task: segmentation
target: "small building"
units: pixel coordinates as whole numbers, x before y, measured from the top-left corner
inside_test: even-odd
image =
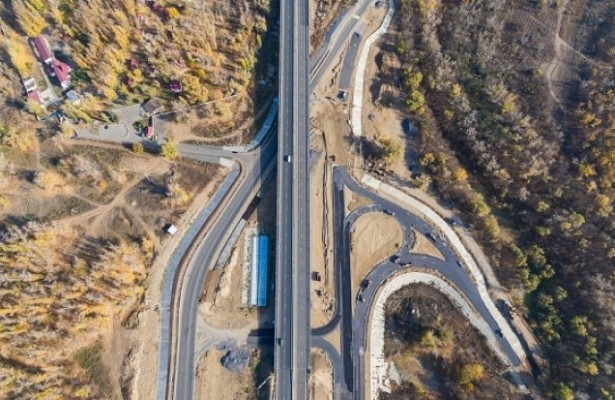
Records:
[[[54,60],[54,56],[44,35],[39,35],[33,39],[34,49],[36,54],[40,61],[45,62],[43,63],[50,64]]]
[[[252,266],[250,300],[250,305],[258,307],[265,307],[267,304],[268,262],[269,252],[269,238],[264,235],[257,235],[253,237],[252,258]]]
[[[65,95],[67,100],[76,105],[79,104],[81,99],[78,93],[74,90],[69,90]]]
[[[145,131],[144,135],[146,139],[152,139],[154,135],[154,129],[153,125],[148,125],[145,129]]]
[[[172,224],[170,224],[166,226],[165,231],[168,234],[172,236],[177,233],[178,230],[176,226]]]
[[[130,69],[133,70],[137,69],[139,65],[139,62],[137,58],[133,57],[132,57],[129,64]]]
[[[145,113],[149,115],[153,115],[157,113],[162,108],[162,104],[159,99],[154,97],[155,98],[151,98],[142,105],[142,108]]]
[[[36,91],[31,91],[27,93],[27,97],[29,101],[32,101],[38,104],[42,104],[42,102],[38,91],[34,90]]]
[[[31,77],[23,79],[23,85],[26,92],[27,93],[34,92],[38,90],[37,84],[35,79]]]
[[[183,89],[181,81],[177,80],[171,80],[169,85],[170,89],[173,93],[180,93],[184,90]]]
[[[54,59],[51,64],[53,72],[52,76],[56,77],[60,85],[64,89],[68,89],[71,85],[71,68],[65,63]]]

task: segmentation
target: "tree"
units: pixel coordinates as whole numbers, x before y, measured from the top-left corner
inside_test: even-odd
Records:
[[[471,363],[463,366],[461,370],[458,383],[464,390],[468,391],[472,391],[474,388],[474,384],[482,379],[484,375],[484,368],[481,364],[477,363]]]
[[[451,88],[450,95],[455,98],[460,96],[462,91],[462,89],[460,85],[458,84],[453,84]]]
[[[132,151],[136,154],[141,154],[144,152],[144,148],[142,144],[140,143],[134,143],[132,146]]]
[[[574,392],[567,385],[557,382],[554,387],[553,394],[554,399],[559,400],[573,400],[575,399]]]
[[[33,114],[38,118],[43,118],[47,113],[45,109],[41,104],[36,101],[28,99],[26,106],[29,112]]]
[[[0,195],[0,209],[8,208],[10,205],[10,199],[5,195]]]
[[[7,48],[11,62],[14,67],[22,77],[26,77],[32,74],[33,71],[36,64],[35,60],[31,57],[31,52],[25,44],[23,40],[13,33],[13,35],[9,34],[9,38],[7,40]]]
[[[168,18],[171,19],[175,19],[179,17],[180,15],[180,13],[176,7],[171,6],[165,8],[165,12]]]
[[[424,111],[425,98],[423,94],[417,90],[411,92],[410,96],[406,99],[406,105],[409,110],[413,112],[416,112],[421,115]]]
[[[165,143],[161,145],[160,154],[165,158],[168,160],[173,160],[178,157],[178,152],[177,147],[175,141],[171,138],[169,138]]]
[[[453,173],[453,178],[455,181],[459,181],[462,182],[467,180],[468,179],[468,175],[467,171],[463,168],[457,168]]]
[[[401,156],[402,152],[402,146],[399,141],[387,138],[381,138],[377,140],[382,148],[383,156],[388,162],[393,162],[397,160]]]
[[[40,34],[46,26],[46,22],[43,16],[35,7],[35,2],[27,2],[23,0],[16,0],[11,3],[12,8],[21,29],[25,34],[32,37]]]

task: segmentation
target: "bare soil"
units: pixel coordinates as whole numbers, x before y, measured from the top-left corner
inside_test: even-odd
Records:
[[[312,162],[310,183],[311,187],[311,225],[311,254],[310,258],[311,270],[311,297],[312,301],[311,318],[313,327],[318,327],[327,323],[333,315],[334,307],[334,281],[333,256],[333,229],[331,215],[332,206],[331,185],[332,179],[331,162],[328,158],[327,148],[323,135],[313,135],[311,142],[311,150],[319,157],[314,157]]]
[[[372,201],[364,197],[359,195],[352,191],[344,187],[344,198],[346,202],[346,209],[348,214],[361,207],[367,205],[372,204]]]
[[[441,253],[431,241],[424,235],[420,233],[415,230],[412,230],[415,239],[414,244],[411,250],[413,253],[429,255],[440,259],[444,260],[444,257]]]
[[[396,219],[381,213],[369,213],[360,217],[355,223],[352,228],[351,235],[351,266],[352,272],[353,292],[357,291],[361,282],[370,271],[380,262],[397,252],[401,245],[403,240],[403,232]]]
[[[312,372],[309,377],[310,389],[310,393],[309,395],[312,400],[333,400],[333,384],[332,365],[330,360],[322,350],[318,349],[312,351]]]
[[[215,399],[224,400],[242,400],[254,399],[256,396],[256,387],[252,373],[252,369],[248,367],[244,371],[234,372],[230,371],[223,367],[220,361],[226,352],[215,349],[212,349],[207,351],[198,364],[197,373],[196,399],[205,400]],[[252,351],[253,364],[258,354],[258,350]]]

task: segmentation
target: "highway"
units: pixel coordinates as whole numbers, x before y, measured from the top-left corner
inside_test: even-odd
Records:
[[[309,18],[308,1],[280,0],[280,37],[279,82],[277,210],[276,239],[276,293],[275,312],[276,316],[274,369],[276,374],[275,389],[277,399],[307,400],[307,379],[310,360],[310,349],[309,234],[310,221],[308,152],[309,126]]]
[[[242,174],[234,187],[234,192],[212,228],[198,248],[194,258],[200,261],[190,262],[188,267],[190,279],[184,281],[184,287],[178,288],[176,282],[174,290],[180,290],[178,310],[170,310],[180,316],[175,316],[177,332],[171,332],[175,342],[174,354],[169,354],[173,361],[160,358],[157,396],[159,400],[170,398],[181,400],[193,398],[193,384],[195,371],[194,344],[197,301],[208,270],[223,241],[219,239],[227,236],[233,228],[232,217],[239,216],[251,199],[250,194],[257,190],[263,179],[258,179],[258,174],[263,173],[274,158],[276,143],[272,140],[248,153],[236,152],[213,146],[187,145],[182,144],[178,147],[182,155],[205,162],[219,163],[222,159],[238,161],[242,166]],[[308,92],[305,87],[299,88],[299,81],[295,80],[295,88],[289,88],[283,81],[285,76],[292,76],[299,53],[302,59],[307,60],[308,42],[308,6],[306,0],[300,5],[304,11],[295,13],[294,4],[288,0],[282,2],[284,18],[298,18],[302,15],[302,24],[281,24],[280,41],[280,88],[286,87],[285,99],[294,99],[280,102],[279,115],[289,113],[281,110],[294,102],[295,97],[290,91],[303,91],[302,102],[294,106],[303,110],[306,124],[308,116]],[[319,67],[311,72],[310,90],[318,83],[324,72],[334,64],[336,55],[341,52],[359,20],[357,16],[366,13],[371,2],[367,0],[360,1],[344,14],[332,28],[325,42],[326,52],[320,51],[311,64]],[[309,286],[308,271],[295,276],[306,276],[302,283],[295,281],[304,296],[302,311],[295,313],[290,310],[276,310],[276,337],[280,337],[277,330],[285,326],[283,334],[286,338],[292,330],[290,315],[294,314],[304,327],[299,330],[299,343],[303,343],[304,350],[299,350],[296,354],[303,354],[304,360],[295,359],[296,365],[306,369],[309,362]],[[307,126],[302,137],[292,135],[294,127],[287,127],[284,133],[278,155],[278,166],[284,166],[283,155],[290,154],[302,168],[296,171],[297,179],[294,184],[298,186],[300,174],[307,183]],[[277,390],[285,394],[278,399],[290,399],[291,381],[291,338],[282,341],[282,349],[277,349],[274,362],[277,373]],[[289,269],[276,273],[276,304],[291,305],[292,271]],[[309,237],[308,200],[307,185],[303,184],[299,198],[307,205],[303,209],[305,223],[302,230],[303,241]],[[295,26],[298,34],[304,37],[300,44],[299,52],[295,52],[293,40],[287,40]],[[289,168],[281,172],[281,167],[278,171],[278,181],[290,182],[294,172]],[[287,222],[284,227],[278,226],[278,231],[285,229],[284,237],[292,237],[292,224]],[[288,209],[278,208],[278,223],[283,220],[279,216],[292,212],[290,203]],[[291,254],[286,254],[287,265],[292,265]],[[160,354],[171,353],[164,348],[161,342]],[[294,156],[292,150],[294,145],[301,146]],[[171,327],[161,326],[162,331],[169,331]],[[287,62],[290,54],[294,58],[292,63]],[[276,251],[276,265],[281,265]],[[305,249],[302,258],[310,257]],[[308,263],[307,259],[302,267],[307,270]],[[303,320],[299,320],[300,315],[306,316]],[[307,61],[300,66],[307,67]],[[166,375],[171,373],[167,383]],[[305,378],[300,379],[305,386]]]
[[[195,360],[195,329],[198,303],[207,271],[215,261],[218,253],[231,230],[246,208],[249,200],[265,178],[265,174],[274,172],[270,164],[274,157],[276,150],[276,140],[270,136],[261,147],[253,152],[239,156],[228,152],[212,152],[216,156],[233,156],[242,162],[244,175],[241,183],[236,188],[213,222],[204,239],[197,248],[187,267],[186,274],[183,280],[183,284],[180,288],[180,303],[178,308],[176,337],[177,343],[174,369],[174,376],[170,380],[175,383],[172,388],[174,399],[192,399],[194,390]],[[211,149],[185,146],[183,155],[197,159],[201,156],[206,157],[211,157]],[[158,397],[166,396],[159,392]]]
[[[175,400],[192,399],[195,370],[194,341],[197,304],[206,274],[230,231],[260,184],[270,162],[275,159],[276,143],[279,150],[277,160],[278,167],[276,265],[276,302],[274,339],[275,353],[274,362],[276,399],[307,399],[311,341],[328,353],[334,363],[335,399],[363,399],[364,375],[362,350],[365,346],[368,310],[376,287],[401,266],[385,261],[370,273],[373,284],[364,294],[365,302],[356,302],[351,291],[349,254],[349,234],[352,223],[362,213],[394,208],[401,225],[413,224],[423,233],[432,232],[433,228],[417,217],[357,185],[343,169],[335,168],[334,176],[336,193],[344,185],[373,200],[376,206],[361,209],[346,218],[338,205],[334,215],[336,226],[336,273],[335,293],[337,306],[333,320],[325,326],[310,332],[309,285],[309,171],[308,167],[309,109],[309,93],[335,62],[372,2],[361,0],[339,19],[311,63],[311,79],[308,84],[308,15],[308,1],[281,0],[280,5],[280,33],[278,138],[267,141],[253,152],[240,154],[209,146],[184,146],[181,153],[207,162],[217,162],[224,158],[237,160],[242,166],[242,174],[227,204],[222,209],[189,264],[180,295],[174,375],[171,379]],[[406,249],[412,235],[406,230],[404,250],[399,255],[401,260],[440,272],[457,285],[496,330],[498,326],[481,304],[475,286],[465,271],[457,266],[455,255],[441,239],[436,245],[446,258],[444,262],[432,257],[410,254]],[[322,337],[337,327],[341,321],[341,355]],[[352,310],[354,302],[358,305],[354,316]]]

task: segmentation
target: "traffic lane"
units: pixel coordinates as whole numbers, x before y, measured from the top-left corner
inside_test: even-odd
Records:
[[[180,320],[178,334],[178,354],[176,358],[176,373],[177,379],[175,387],[176,398],[192,398],[193,392],[193,378],[195,371],[195,362],[194,357],[196,312],[200,289],[203,284],[206,273],[210,267],[208,261],[213,259],[222,242],[209,239],[223,237],[227,232],[233,218],[238,212],[242,205],[240,199],[247,198],[256,181],[254,177],[255,170],[251,170],[231,198],[212,227],[196,250],[192,262],[197,266],[196,270],[189,268],[189,273],[185,279],[184,292],[180,298]]]
[[[331,64],[335,62],[339,54],[351,32],[355,30],[368,8],[373,1],[365,0],[362,2],[356,3],[354,7],[347,12],[345,21],[342,25],[341,32],[332,34],[333,45],[328,44],[326,48],[332,50],[322,55],[321,61],[317,61],[313,64],[317,67],[312,72],[313,77],[310,82],[310,91],[313,91],[322,78],[323,75],[331,68]]]

